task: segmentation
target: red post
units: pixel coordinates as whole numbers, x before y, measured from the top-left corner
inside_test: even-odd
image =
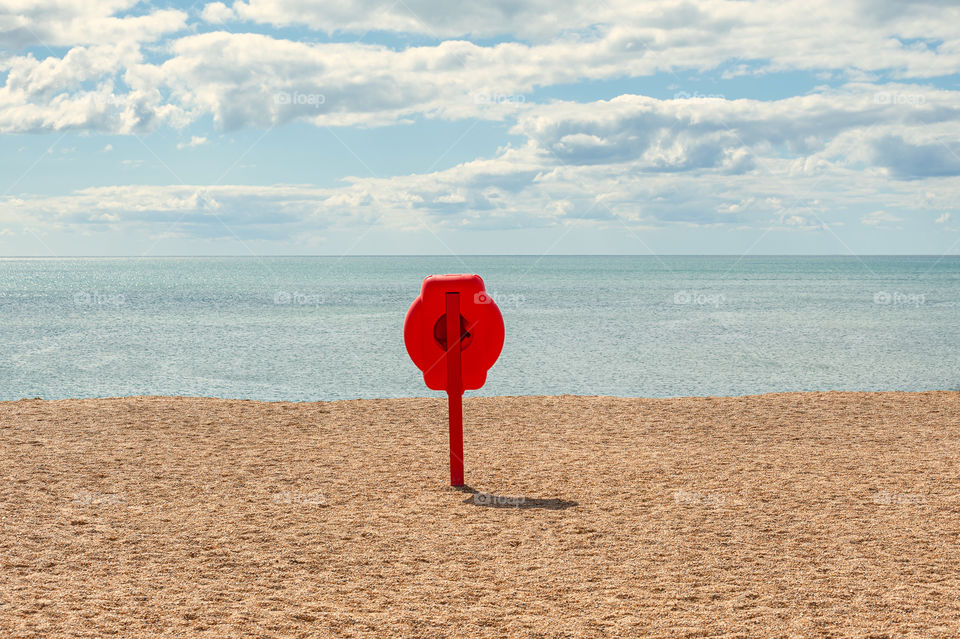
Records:
[[[464,486],[462,417],[462,396],[463,390],[461,364],[461,329],[459,292],[446,292],[445,297],[446,327],[446,359],[449,426],[450,466],[451,486]]]

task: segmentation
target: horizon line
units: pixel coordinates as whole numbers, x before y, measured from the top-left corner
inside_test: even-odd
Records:
[[[528,253],[503,253],[493,254],[471,253],[445,254],[390,254],[386,253],[364,254],[331,254],[171,254],[149,255],[8,255],[0,256],[0,260],[13,259],[107,259],[206,258],[246,258],[250,259],[267,258],[355,258],[359,257],[408,258],[507,257],[534,257],[538,258],[557,257],[643,257],[650,258],[673,257],[731,257],[743,259],[761,257],[847,257],[851,258],[874,257],[935,257],[939,258],[960,257],[960,253],[905,253],[901,254],[883,253],[781,253],[759,254],[717,253],[562,253],[550,254]]]

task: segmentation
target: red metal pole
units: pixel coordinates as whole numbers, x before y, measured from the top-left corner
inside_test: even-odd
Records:
[[[446,357],[449,424],[450,466],[451,486],[464,486],[462,412],[461,330],[459,292],[449,292],[445,295],[446,319],[446,340],[447,344]]]

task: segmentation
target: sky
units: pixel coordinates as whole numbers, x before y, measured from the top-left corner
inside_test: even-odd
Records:
[[[465,4],[439,0],[254,0],[146,2],[131,0],[0,0],[0,256],[136,255],[605,254],[960,254],[960,4],[952,0],[671,1],[603,0],[490,0]]]

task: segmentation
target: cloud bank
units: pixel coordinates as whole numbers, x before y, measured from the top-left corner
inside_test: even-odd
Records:
[[[435,0],[409,0],[391,5],[357,0],[332,5],[295,0],[242,0],[201,4],[192,11],[147,7],[130,0],[87,3],[78,0],[8,1],[0,12],[0,134],[138,135],[168,130],[182,152],[215,145],[219,136],[248,129],[272,131],[297,121],[318,127],[382,127],[436,120],[502,122],[513,137],[494,154],[439,171],[378,177],[344,175],[339,185],[122,185],[81,189],[59,194],[8,193],[0,198],[0,216],[10,228],[140,229],[148,235],[178,234],[211,237],[227,232],[283,238],[286,232],[370,225],[401,230],[424,224],[482,230],[578,225],[655,229],[668,226],[750,228],[822,233],[847,223],[885,229],[903,221],[905,208],[945,227],[960,193],[960,91],[952,90],[960,65],[960,8],[951,2],[666,2],[635,3],[618,0],[562,6],[535,0],[455,6]],[[729,81],[740,77],[769,78],[788,71],[819,75],[821,85],[782,99],[725,99],[677,91],[673,100],[631,92],[606,100],[536,99],[541,89],[674,75],[678,87],[691,72]],[[195,132],[207,120],[213,129]]]

